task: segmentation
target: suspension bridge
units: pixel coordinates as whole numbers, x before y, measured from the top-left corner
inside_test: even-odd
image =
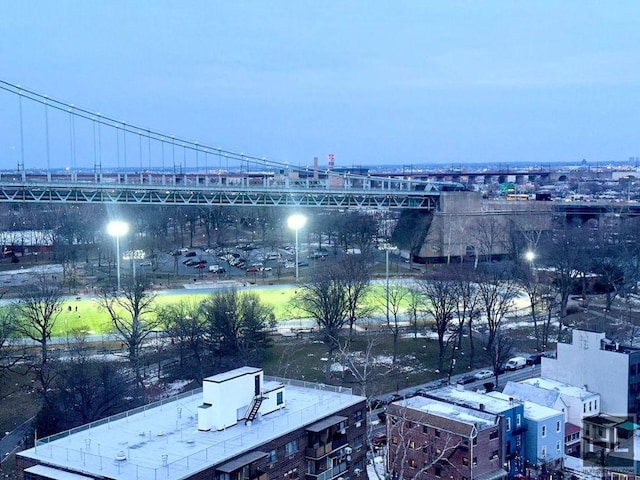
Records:
[[[236,152],[160,132],[109,117],[7,82],[0,80],[0,145],[9,145],[0,175],[0,203],[88,203],[236,206],[283,206],[337,208],[410,209],[436,210],[441,191],[463,189],[462,185],[449,182],[432,182],[405,176],[380,175],[321,167],[317,164],[301,166]]]

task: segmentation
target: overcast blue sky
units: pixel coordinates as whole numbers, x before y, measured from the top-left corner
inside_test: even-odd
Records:
[[[325,163],[327,154],[334,153],[337,166],[438,163],[452,165],[470,162],[507,164],[520,161],[543,164],[586,160],[594,164],[640,156],[640,5],[627,1],[380,1],[324,2],[299,0],[229,1],[13,1],[3,1],[0,35],[0,78],[121,120],[214,146],[295,164],[309,164],[316,155]],[[0,93],[0,152],[16,156],[16,99]],[[42,140],[42,111],[24,106],[26,150]],[[51,116],[51,135],[64,136],[63,120]],[[27,168],[42,163],[42,154],[26,157]],[[66,140],[50,139],[60,158]]]

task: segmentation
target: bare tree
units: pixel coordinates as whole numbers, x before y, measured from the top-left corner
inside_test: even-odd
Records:
[[[18,339],[16,328],[15,312],[10,308],[0,308],[0,379],[15,366],[24,360],[25,355],[23,350],[18,347]],[[12,392],[0,391],[0,400]],[[4,382],[0,382],[0,385],[4,385]],[[0,294],[0,298],[2,298],[3,294]]]
[[[464,330],[465,323],[469,341],[469,349],[467,353],[468,363],[469,368],[473,367],[475,353],[474,330],[474,320],[479,316],[480,298],[478,286],[471,271],[463,265],[453,271],[453,281],[455,282],[456,300],[455,316],[458,324],[457,327],[458,339],[457,346],[459,350],[462,346],[462,338]]]
[[[487,260],[491,260],[494,255],[504,253],[508,244],[508,238],[506,234],[505,222],[500,220],[496,215],[487,215],[478,218],[470,232],[471,237],[477,246],[476,259],[476,267],[480,256]]]
[[[511,356],[513,351],[513,345],[510,338],[509,338],[502,332],[498,332],[495,337],[490,351],[488,352],[490,357],[495,379],[495,387],[498,386],[499,377],[502,367]]]
[[[430,314],[433,320],[433,327],[438,339],[439,354],[438,359],[438,369],[442,372],[448,339],[449,338],[445,338],[450,329],[457,306],[457,296],[458,292],[454,282],[448,280],[432,279],[427,278],[418,282],[419,288],[426,301],[423,302],[425,311]]]
[[[349,332],[350,338],[353,334],[353,328],[357,319],[370,314],[373,310],[364,301],[370,289],[371,266],[366,255],[350,255],[337,264],[343,269],[344,285],[347,301]]]
[[[99,304],[107,311],[116,332],[127,348],[129,361],[135,373],[137,384],[144,398],[145,388],[140,368],[141,350],[145,339],[163,324],[160,319],[156,316],[153,304],[155,300],[155,295],[148,292],[144,284],[137,282],[128,282],[121,293],[111,290],[106,290],[101,293],[98,299]]]
[[[301,311],[314,319],[319,328],[322,339],[328,350],[328,359],[325,371],[325,376],[328,380],[330,376],[330,369],[334,354],[339,345],[338,339],[341,331],[348,320],[349,314],[349,303],[345,288],[345,280],[341,268],[336,264],[330,264],[325,268],[314,272],[311,282],[302,286],[295,302],[295,306]]]
[[[226,354],[232,362],[239,361],[245,364],[259,361],[265,349],[270,345],[267,330],[274,320],[273,308],[263,303],[255,293],[247,292],[241,294],[234,289],[228,291],[216,292],[203,302],[202,307],[205,318],[205,328],[208,341],[213,348],[218,350],[219,358]]]
[[[567,308],[569,297],[584,266],[585,260],[585,247],[589,242],[582,227],[564,225],[556,231],[553,238],[547,239],[543,249],[545,253],[545,263],[553,269],[553,283],[560,298],[560,326],[558,335],[562,335],[562,323],[567,314]]]
[[[502,324],[502,321],[507,313],[513,306],[514,300],[518,293],[518,285],[511,270],[501,265],[495,265],[491,264],[479,270],[478,282],[477,284],[479,299],[479,306],[483,313],[487,324],[487,337],[486,348],[489,352],[493,347],[493,344]]]
[[[409,293],[407,299],[407,313],[410,319],[410,322],[412,326],[414,336],[414,340],[417,339],[418,331],[418,317],[421,312],[424,311],[424,300],[422,295],[419,290],[414,288],[410,288]]]
[[[49,341],[57,319],[61,312],[62,298],[62,289],[59,283],[51,278],[48,273],[42,272],[34,276],[34,282],[19,300],[13,302],[12,306],[15,312],[16,330],[19,334],[37,342],[40,346],[40,365],[45,366],[48,360],[48,353]]]
[[[62,410],[66,412],[71,411],[77,416],[80,424],[88,423],[118,412],[124,407],[127,390],[126,380],[118,367],[112,363],[91,359],[84,351],[83,339],[78,338],[74,345],[70,360],[60,364],[56,383],[57,387],[57,400],[60,404]]]
[[[180,302],[160,307],[157,311],[158,318],[173,341],[177,343],[180,355],[180,366],[188,368],[194,380],[201,382],[203,361],[202,357],[205,344],[206,320],[201,303],[192,301],[180,301]],[[193,362],[187,362],[187,358],[192,358]]]
[[[393,341],[393,349],[392,364],[395,365],[398,353],[398,343],[401,330],[401,321],[400,316],[404,306],[405,299],[409,294],[409,289],[401,283],[396,281],[391,283],[386,294],[386,298],[380,301],[381,305],[384,309],[386,314],[385,323],[392,335]]]
[[[462,464],[462,457],[468,454],[468,447],[461,448],[465,441],[470,442],[472,428],[468,433],[459,428],[451,427],[451,423],[431,414],[415,412],[402,401],[391,404],[387,408],[388,451],[386,456],[387,464],[385,470],[385,478],[407,479],[414,480],[432,476],[426,474],[430,469],[437,468],[453,474]],[[424,436],[425,426],[428,431],[438,432],[425,441]]]

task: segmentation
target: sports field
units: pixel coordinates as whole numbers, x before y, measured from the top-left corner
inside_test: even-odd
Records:
[[[95,297],[87,297],[83,296],[64,301],[53,332],[53,336],[62,337],[78,331],[91,335],[98,335],[112,332],[111,322],[107,312],[99,304]],[[240,292],[248,291],[257,293],[265,304],[273,306],[276,320],[280,321],[300,318],[300,314],[294,305],[294,298],[297,292],[296,287],[287,286],[281,287],[270,287],[261,288],[239,289]],[[175,291],[157,293],[155,303],[157,307],[182,301],[197,302],[204,300],[208,294],[202,293],[191,293],[187,290],[173,290]],[[372,287],[370,294],[367,301],[371,308],[381,312],[385,299],[384,288],[376,285]]]

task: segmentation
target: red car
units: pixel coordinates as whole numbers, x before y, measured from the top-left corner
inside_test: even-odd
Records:
[[[194,265],[194,268],[199,269],[203,269],[207,268],[207,267],[206,263],[198,263]]]
[[[256,273],[260,271],[261,270],[257,267],[255,267],[251,266],[253,267],[248,267],[246,270],[247,273]]]

